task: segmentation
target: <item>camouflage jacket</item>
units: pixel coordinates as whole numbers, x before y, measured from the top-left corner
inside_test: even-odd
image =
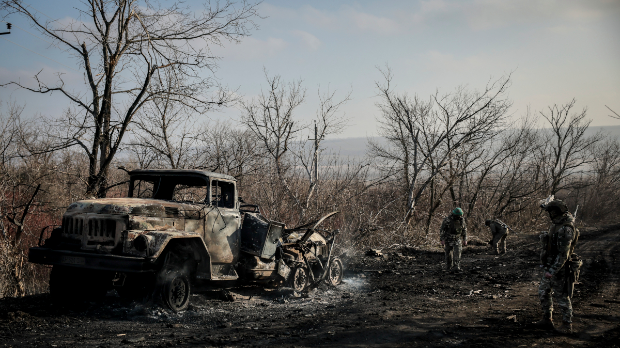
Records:
[[[574,250],[579,234],[578,230],[573,225],[574,219],[568,211],[560,218],[555,220],[548,232],[543,232],[540,237],[541,241],[541,261],[544,266],[547,267],[550,274],[555,275],[564,265]]]
[[[508,234],[509,230],[506,224],[499,220],[492,220],[489,225],[489,227],[493,236],[498,235]]]
[[[467,229],[465,219],[461,218],[460,220],[454,219],[452,215],[450,215],[443,220],[440,230],[440,240],[446,241],[447,240],[455,240],[459,239],[466,240],[467,234]]]

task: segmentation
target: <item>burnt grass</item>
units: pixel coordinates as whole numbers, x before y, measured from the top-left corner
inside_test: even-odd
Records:
[[[585,261],[573,301],[575,334],[565,335],[539,329],[531,324],[541,317],[537,292],[541,271],[538,264],[538,240],[535,234],[511,235],[508,240],[508,253],[493,256],[489,247],[481,243],[464,248],[462,260],[463,273],[445,273],[442,249],[427,250],[398,246],[382,251],[382,256],[353,255],[345,258],[345,283],[334,288],[323,285],[305,294],[297,294],[288,288],[264,289],[259,286],[225,284],[225,290],[206,284],[196,287],[189,310],[179,313],[168,312],[148,301],[132,302],[119,298],[113,290],[101,301],[62,305],[51,304],[49,294],[0,299],[0,347],[177,347],[308,347],[312,346],[353,347],[373,346],[382,347],[492,347],[569,346],[620,347],[620,291],[618,286],[620,242],[619,226],[583,229],[577,251]]]

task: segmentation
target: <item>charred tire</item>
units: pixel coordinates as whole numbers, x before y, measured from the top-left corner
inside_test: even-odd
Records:
[[[191,287],[188,275],[184,272],[172,267],[167,267],[160,272],[159,279],[159,294],[162,305],[175,312],[181,311],[187,309],[190,301]]]
[[[336,286],[342,283],[344,271],[343,263],[340,259],[336,257],[331,260],[328,270],[328,273],[325,279],[329,285]]]
[[[307,270],[303,267],[298,267],[293,270],[291,277],[290,282],[291,287],[296,291],[300,292],[306,289],[306,288],[308,284],[308,275]]]

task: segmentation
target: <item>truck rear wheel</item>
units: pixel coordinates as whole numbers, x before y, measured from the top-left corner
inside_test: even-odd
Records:
[[[161,301],[164,306],[175,312],[181,311],[187,309],[189,305],[191,292],[191,287],[188,275],[186,273],[179,269],[171,267],[165,267],[160,273],[159,289]]]

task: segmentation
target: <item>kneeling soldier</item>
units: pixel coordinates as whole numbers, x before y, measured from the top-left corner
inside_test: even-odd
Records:
[[[507,225],[501,221],[497,219],[493,220],[486,220],[485,225],[489,227],[491,231],[492,235],[491,245],[496,254],[505,253],[506,251],[506,238],[509,233],[509,229]]]

